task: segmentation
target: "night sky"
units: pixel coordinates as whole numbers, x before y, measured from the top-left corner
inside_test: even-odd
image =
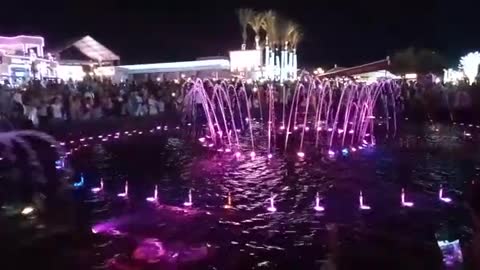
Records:
[[[45,36],[47,47],[57,47],[74,38],[89,34],[122,57],[122,63],[145,63],[150,62],[192,60],[198,57],[211,56],[227,56],[229,50],[239,49],[241,44],[241,31],[235,12],[236,7],[248,7],[262,10],[271,8],[296,21],[303,27],[304,38],[299,47],[299,65],[330,67],[334,64],[349,66],[382,59],[396,50],[412,46],[432,49],[445,55],[450,62],[455,65],[460,55],[471,50],[480,50],[479,4],[474,1],[458,0],[440,0],[344,1],[317,0],[313,1],[292,0],[288,1],[250,1],[254,3],[225,0],[220,4],[204,1],[153,0],[149,1],[133,0],[123,2],[110,0],[84,1],[67,0],[62,2],[42,1],[23,1],[2,3],[0,18],[0,34],[7,35],[22,34],[36,34]],[[251,32],[250,44],[254,43]]]

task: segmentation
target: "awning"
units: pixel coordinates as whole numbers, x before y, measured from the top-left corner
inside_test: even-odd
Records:
[[[100,62],[110,62],[120,60],[120,57],[88,35],[76,41],[68,47],[72,46],[78,49],[82,53],[91,59]]]

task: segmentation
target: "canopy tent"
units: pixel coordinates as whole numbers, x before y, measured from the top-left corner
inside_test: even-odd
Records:
[[[120,57],[107,48],[103,45],[91,37],[88,35],[71,43],[58,52],[60,53],[72,47],[74,47],[84,55],[90,59],[99,62],[111,62],[120,60]]]

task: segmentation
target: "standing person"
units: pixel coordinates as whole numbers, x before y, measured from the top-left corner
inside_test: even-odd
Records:
[[[76,95],[72,95],[70,98],[70,116],[72,121],[76,121],[81,119],[81,103],[80,98]]]
[[[54,102],[49,106],[51,107],[53,120],[56,122],[59,122],[64,120],[63,115],[63,104],[60,96],[56,96],[58,97],[55,97]]]
[[[46,100],[45,102],[45,98],[41,98],[39,104],[38,110],[38,114],[39,126],[41,127],[45,127],[45,126],[48,122],[48,106]]]
[[[155,99],[154,95],[150,94],[147,101],[148,105],[148,114],[151,115],[157,115],[159,112],[158,105],[159,102]]]

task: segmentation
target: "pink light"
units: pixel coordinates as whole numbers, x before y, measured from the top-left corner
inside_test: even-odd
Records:
[[[352,152],[356,152],[357,149],[354,147],[352,147],[351,150]]]
[[[227,204],[224,205],[224,208],[226,209],[230,209],[234,206],[232,206],[232,201],[230,191],[228,194],[227,200]]]
[[[88,137],[89,140],[93,140],[93,137]]]
[[[297,156],[301,158],[304,158],[305,157],[305,153],[303,152],[297,152]]]
[[[305,131],[309,131],[311,129],[309,127],[305,127]]]
[[[223,133],[220,129],[217,133],[218,133],[220,137],[221,135],[222,137]]]
[[[70,140],[70,144],[72,144],[76,142],[72,140],[71,142]]]
[[[337,130],[338,134],[339,134],[343,133],[343,129],[339,129]]]
[[[90,190],[94,193],[97,193],[103,190],[104,186],[103,179],[101,179],[100,182],[100,187],[95,187]]]
[[[231,151],[231,149],[230,148],[226,148],[225,151],[226,153],[230,153]]]
[[[157,126],[156,128],[157,130],[161,130],[162,127],[161,126]]]
[[[210,148],[214,146],[214,144],[212,143],[207,146],[210,147]]]
[[[251,153],[250,151],[250,156],[253,160],[254,159],[256,155],[254,151],[253,151]]]
[[[78,141],[82,142],[85,141],[85,138],[82,138]]]
[[[330,132],[334,129],[331,128],[328,128],[327,131]]]
[[[65,143],[63,142],[60,143],[61,146],[65,146]]]
[[[146,198],[147,201],[150,202],[157,202],[158,200],[158,188],[156,184],[155,186],[154,191],[154,195],[155,196]]]
[[[178,126],[177,125],[176,130],[179,130],[181,128]]]
[[[224,152],[224,149],[222,148],[217,149],[218,152]]]
[[[318,191],[315,198],[315,203],[314,210],[318,212],[322,212],[326,210],[325,209],[324,207],[320,205],[320,197]]]
[[[103,138],[103,136],[101,135],[99,135],[98,138]]]
[[[318,126],[317,131],[322,131],[322,129],[323,128],[319,127]]]
[[[349,129],[349,134],[353,134],[354,132],[354,130],[352,128],[350,131]]]
[[[294,126],[294,130],[297,130],[299,128],[296,126]]]
[[[401,194],[401,205],[404,207],[413,207],[414,205],[414,203],[412,202],[405,201],[405,193],[403,188],[402,187]]]
[[[273,156],[270,152],[267,156],[268,159],[271,159]]]
[[[363,146],[359,146],[358,149],[362,150],[363,148]]]
[[[447,203],[451,203],[452,201],[452,199],[448,197],[443,197],[443,188],[440,188],[439,193],[439,199],[444,202]]]
[[[280,126],[280,130],[285,130],[285,126],[281,125],[283,126]]]
[[[369,210],[372,208],[369,206],[364,204],[362,191],[360,191],[359,200],[359,208],[362,210]]]
[[[266,209],[270,212],[276,212],[277,210],[275,206],[274,205],[274,200],[275,196],[272,194],[269,200],[270,202],[270,204],[268,208]]]
[[[202,137],[198,139],[200,141],[198,142],[204,143],[206,139]]]
[[[128,181],[126,181],[125,184],[124,188],[124,192],[122,193],[117,194],[118,197],[128,197]]]
[[[236,152],[235,155],[236,158],[240,158],[241,157],[241,153],[240,152]]]
[[[335,152],[331,150],[328,150],[328,155],[330,156],[334,156],[335,154]]]
[[[193,204],[192,200],[192,196],[191,189],[189,189],[188,197],[188,201],[184,202],[184,206],[189,207],[191,207]]]

